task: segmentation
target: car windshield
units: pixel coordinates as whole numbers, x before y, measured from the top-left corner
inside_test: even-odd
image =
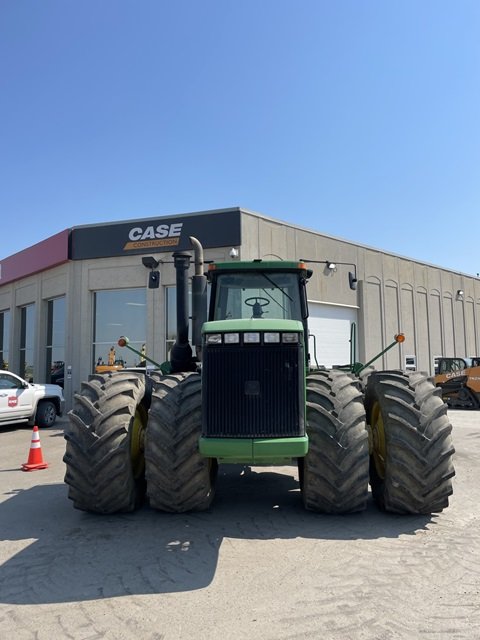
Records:
[[[217,277],[216,292],[213,313],[213,320],[258,318],[302,320],[298,274],[294,273],[276,272],[253,272],[255,273],[221,274]]]

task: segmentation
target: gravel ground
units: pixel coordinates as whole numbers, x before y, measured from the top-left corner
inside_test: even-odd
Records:
[[[46,640],[67,638],[73,640],[210,640],[271,639],[354,640],[427,639],[431,640],[480,639],[480,412],[450,411],[456,450],[454,492],[449,508],[439,515],[404,517],[380,513],[370,499],[366,512],[349,516],[323,516],[303,511],[295,467],[220,467],[215,504],[210,512],[191,515],[160,514],[146,507],[129,515],[97,516],[74,510],[63,481],[64,417],[55,428],[40,431],[43,456],[49,469],[27,473],[19,469],[29,456],[31,428],[3,428],[0,434],[0,639]]]

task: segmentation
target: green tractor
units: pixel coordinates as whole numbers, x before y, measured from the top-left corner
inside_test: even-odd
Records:
[[[97,513],[127,512],[141,505],[146,496],[151,507],[168,513],[208,510],[214,497],[218,464],[282,465],[297,461],[303,503],[308,510],[335,515],[362,511],[366,506],[370,484],[374,500],[382,510],[404,514],[430,514],[447,508],[454,474],[451,428],[445,405],[431,378],[423,372],[376,371],[353,360],[349,366],[331,370],[311,367],[309,352],[308,311],[306,288],[312,273],[303,261],[212,262],[205,276],[202,245],[194,238],[190,238],[195,251],[195,274],[192,278],[192,338],[195,354],[189,341],[188,286],[191,255],[185,252],[173,253],[177,285],[177,337],[168,362],[143,372],[126,370],[92,375],[81,387],[69,416],[64,459],[70,498],[76,508]],[[136,352],[122,336],[118,344]],[[207,306],[207,284],[211,286],[209,310]],[[401,334],[388,348],[402,340]]]

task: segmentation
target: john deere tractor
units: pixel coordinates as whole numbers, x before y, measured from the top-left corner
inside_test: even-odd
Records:
[[[365,510],[370,483],[373,498],[381,509],[401,514],[427,514],[447,508],[453,475],[451,427],[440,393],[426,373],[374,370],[359,363],[338,370],[312,369],[308,352],[308,312],[306,288],[312,273],[303,261],[264,261],[211,263],[204,275],[203,251],[199,241],[193,238],[195,273],[192,277],[192,348],[188,339],[188,275],[192,256],[184,251],[173,254],[177,277],[177,338],[168,360],[153,371],[121,371],[92,375],[81,387],[71,412],[64,458],[69,495],[76,508],[99,513],[132,511],[146,496],[151,507],[168,513],[207,510],[213,501],[218,464],[226,462],[247,465],[274,465],[297,461],[303,504],[311,511],[338,514]],[[121,337],[118,345],[131,348],[126,337]],[[212,289],[207,313],[207,282]]]

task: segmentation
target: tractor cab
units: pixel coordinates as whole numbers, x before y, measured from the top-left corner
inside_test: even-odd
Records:
[[[244,332],[254,328],[259,329],[266,328],[267,321],[270,328],[264,340],[276,340],[271,330],[280,327],[282,322],[302,323],[303,345],[308,348],[308,308],[305,284],[312,274],[304,262],[282,261],[275,262],[255,260],[251,262],[233,263],[214,263],[209,265],[208,278],[211,285],[210,305],[208,315],[208,322],[221,323],[226,328],[236,326]],[[211,327],[205,325],[204,331],[209,332]]]
[[[308,316],[304,284],[307,278],[306,264],[294,263],[285,266],[281,263],[264,263],[260,260],[249,263],[238,264],[227,263],[223,265],[211,264],[208,274],[212,287],[209,319],[214,320],[243,319],[251,318],[285,319],[302,321]]]

